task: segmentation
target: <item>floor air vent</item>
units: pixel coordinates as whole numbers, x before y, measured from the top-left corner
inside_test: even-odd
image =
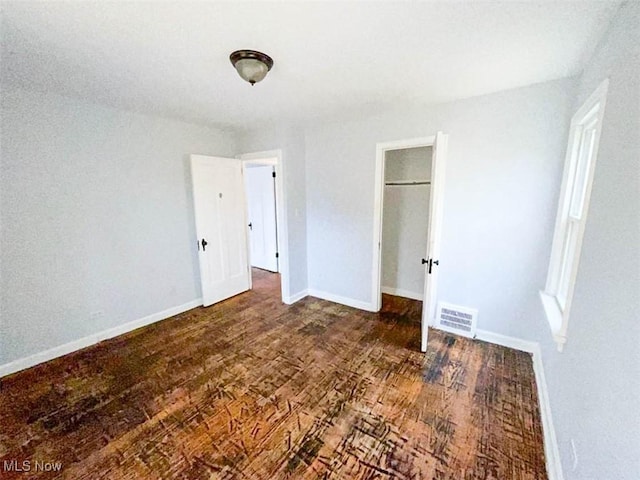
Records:
[[[438,304],[436,319],[436,327],[449,332],[472,338],[475,336],[477,325],[478,310],[440,302]]]

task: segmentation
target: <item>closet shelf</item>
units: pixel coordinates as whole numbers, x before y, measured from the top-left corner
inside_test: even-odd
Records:
[[[417,180],[415,181],[389,181],[385,182],[386,187],[387,186],[402,186],[423,185],[430,185],[432,181],[422,180]]]

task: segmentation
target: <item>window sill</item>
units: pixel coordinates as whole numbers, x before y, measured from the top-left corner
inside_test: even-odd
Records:
[[[557,345],[558,351],[562,352],[564,344],[566,343],[566,336],[562,333],[563,319],[563,314],[558,305],[555,297],[541,290],[539,293],[546,317],[552,333],[553,338]]]

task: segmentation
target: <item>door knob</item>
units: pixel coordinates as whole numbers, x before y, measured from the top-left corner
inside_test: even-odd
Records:
[[[428,273],[431,274],[432,272],[432,266],[435,265],[439,265],[439,260],[435,260],[431,259],[429,261],[429,268]]]
[[[252,223],[251,221],[248,225],[248,226],[250,229],[251,231],[252,229]]]
[[[432,272],[432,266],[435,265],[439,265],[439,260],[435,260],[431,259],[427,260],[423,258],[421,261],[422,264],[428,264],[428,273],[431,274]]]
[[[208,242],[203,238],[201,242],[203,251],[207,250],[206,249],[206,245],[208,245]]]

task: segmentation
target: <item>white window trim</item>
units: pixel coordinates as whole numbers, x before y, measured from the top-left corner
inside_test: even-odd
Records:
[[[553,243],[545,289],[539,293],[546,316],[559,351],[562,351],[567,339],[567,332],[576,278],[580,260],[581,249],[588,212],[601,132],[609,80],[605,79],[595,91],[572,117],[561,190],[555,227]],[[571,220],[578,227],[576,243],[572,258],[567,295],[564,308],[561,307],[561,303],[558,297],[558,284],[562,263],[565,238],[569,221],[569,212],[572,190],[583,126],[593,121],[594,113],[597,118],[594,137],[593,152],[587,175],[584,202],[583,213],[579,221]]]

